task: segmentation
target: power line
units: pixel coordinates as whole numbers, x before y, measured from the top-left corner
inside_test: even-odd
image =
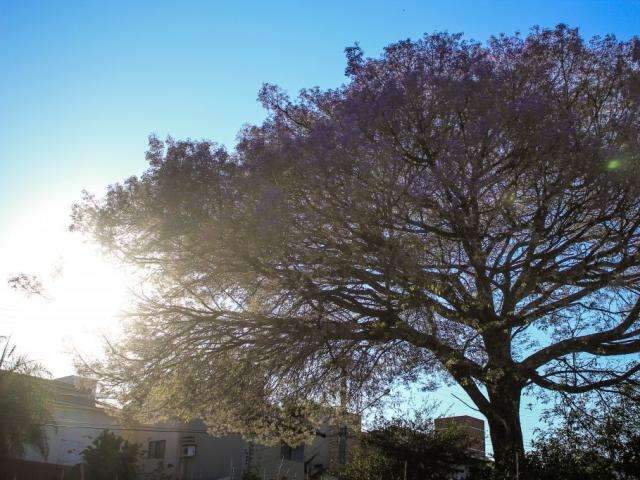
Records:
[[[109,424],[101,425],[78,423],[33,423],[32,425],[47,427],[68,428],[83,428],[99,430],[137,431],[146,432],[171,433],[196,433],[209,434],[208,430],[202,429],[198,430],[194,429],[183,429],[155,427],[127,427]],[[0,423],[8,423],[8,421],[0,419]]]

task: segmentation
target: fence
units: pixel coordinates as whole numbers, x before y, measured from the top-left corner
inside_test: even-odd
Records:
[[[62,465],[23,460],[19,459],[0,459],[0,480],[64,480],[65,474],[70,468]]]

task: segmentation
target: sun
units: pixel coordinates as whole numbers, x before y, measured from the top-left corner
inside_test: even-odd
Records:
[[[70,202],[59,199],[47,199],[25,208],[19,218],[10,225],[0,237],[0,335],[10,335],[21,352],[38,361],[55,376],[73,373],[73,355],[77,352],[94,357],[99,356],[105,336],[114,338],[119,335],[122,315],[129,307],[131,283],[124,270],[79,235],[68,231]],[[45,287],[41,296],[30,296],[9,289],[5,282],[8,277],[19,273],[36,275]]]

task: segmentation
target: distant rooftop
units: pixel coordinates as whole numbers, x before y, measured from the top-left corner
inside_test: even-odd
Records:
[[[82,406],[95,407],[96,381],[84,377],[73,375],[53,379],[51,382],[54,388],[54,394],[57,402],[70,404],[78,406]]]
[[[438,430],[447,428],[453,426],[455,426],[465,433],[470,442],[469,447],[473,453],[485,457],[486,453],[485,438],[485,430],[484,421],[481,419],[466,415],[459,416],[456,416],[437,418],[434,421],[435,428]]]

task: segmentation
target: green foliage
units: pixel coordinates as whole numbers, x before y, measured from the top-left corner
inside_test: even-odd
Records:
[[[146,480],[171,480],[174,478],[172,473],[169,467],[165,466],[164,462],[161,459],[157,464],[155,469],[153,471],[146,475]]]
[[[394,419],[377,429],[363,435],[359,446],[348,464],[337,473],[341,480],[428,480],[448,479],[464,465],[474,471],[480,470],[484,463],[470,456],[467,449],[468,442],[462,432],[454,428],[446,430],[435,430],[430,420],[416,419],[418,420]]]
[[[241,480],[262,480],[258,473],[253,469],[248,469],[243,473],[242,478]]]
[[[612,472],[607,461],[595,451],[589,449],[585,450],[576,445],[565,443],[567,439],[559,436],[537,443],[535,450],[527,454],[527,462],[530,478],[541,480],[604,480],[612,478]]]
[[[84,475],[85,480],[124,480],[136,480],[138,475],[138,462],[140,455],[138,444],[132,444],[112,432],[105,430],[82,452],[83,457]],[[75,480],[80,478],[79,468],[76,468],[71,476]]]
[[[566,401],[560,404],[554,409],[553,414],[561,420],[557,426],[545,434],[540,434],[533,445],[533,450],[527,454],[527,464],[531,479],[542,480],[602,480],[614,478],[623,479],[640,479],[640,399],[627,391],[623,394],[611,395],[594,400],[590,398]]]
[[[0,458],[7,456],[21,456],[26,446],[31,446],[43,454],[47,453],[46,433],[44,425],[51,421],[50,404],[50,396],[45,381],[38,377],[43,373],[43,369],[37,364],[16,353],[16,349],[6,337],[0,337],[0,396]]]
[[[620,471],[629,478],[640,478],[640,433],[636,433],[633,437],[630,438],[626,444],[626,448],[620,454]]]
[[[340,472],[339,476],[340,480],[378,480],[382,478],[387,478],[391,480],[402,478],[404,466],[376,450],[369,451],[359,450],[354,456],[353,460]]]

